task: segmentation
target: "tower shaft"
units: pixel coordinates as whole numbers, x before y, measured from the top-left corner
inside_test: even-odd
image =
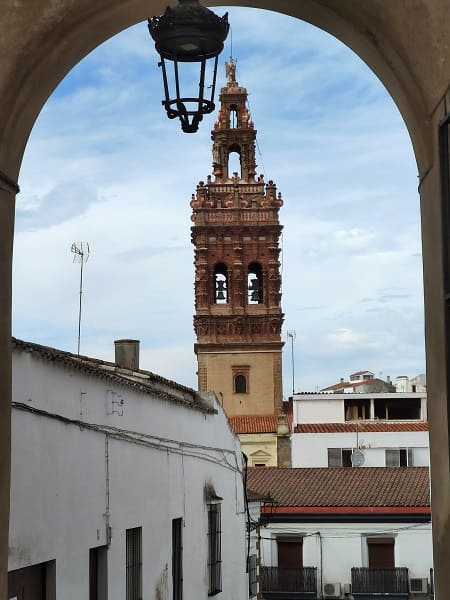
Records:
[[[228,416],[245,415],[278,415],[281,410],[282,395],[281,376],[281,330],[283,319],[281,307],[280,238],[282,228],[279,222],[278,213],[283,201],[272,180],[266,184],[262,175],[256,177],[255,147],[256,132],[247,107],[247,90],[236,83],[234,63],[227,63],[227,84],[220,92],[220,110],[212,134],[213,176],[208,176],[207,183],[200,182],[192,199],[192,240],[195,250],[195,309],[194,324],[197,341],[195,346],[198,362],[198,383],[200,391],[213,390],[221,399]],[[234,160],[238,170],[230,174],[230,163]]]

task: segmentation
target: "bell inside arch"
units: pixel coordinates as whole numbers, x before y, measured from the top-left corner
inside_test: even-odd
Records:
[[[216,292],[216,296],[217,300],[224,300],[226,299],[225,292],[226,288],[225,285],[225,281],[221,280],[217,280]]]
[[[252,279],[251,279],[250,283],[249,288],[248,288],[251,293],[250,296],[250,301],[253,302],[259,302],[260,298],[260,289],[259,280],[256,278]]]

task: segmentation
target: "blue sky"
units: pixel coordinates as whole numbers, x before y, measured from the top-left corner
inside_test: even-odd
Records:
[[[420,223],[416,165],[409,137],[398,110],[380,82],[358,57],[331,36],[301,21],[262,10],[228,8],[239,83],[248,88],[251,113],[258,132],[258,171],[276,182],[285,202],[279,216],[283,224],[283,306],[286,330],[296,330],[295,355],[296,390],[320,389],[361,368],[386,376],[424,372],[424,350]],[[161,105],[162,89],[156,54],[145,23],[139,23],[100,46],[71,71],[49,99],[35,125],[27,147],[20,178],[22,192],[18,199],[13,280],[14,284],[13,334],[21,338],[76,352],[79,266],[72,263],[71,242],[88,241],[92,252],[85,269],[81,353],[113,360],[113,339],[128,337],[141,339],[141,366],[194,387],[196,366],[193,350],[193,249],[190,243],[190,198],[198,182],[211,173],[211,131],[215,116],[206,117],[195,135],[182,134],[177,122],[166,119]],[[285,395],[291,392],[290,344],[284,354]],[[229,40],[222,56],[218,88],[226,81],[223,64],[232,51]]]

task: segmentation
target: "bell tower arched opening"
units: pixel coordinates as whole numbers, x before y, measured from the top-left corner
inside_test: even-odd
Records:
[[[263,278],[263,274],[261,264],[257,262],[253,262],[249,264],[248,269],[247,279],[248,285],[248,304],[263,304],[265,295],[264,291]]]
[[[223,263],[217,263],[214,268],[214,302],[217,304],[228,304],[228,270],[227,266]]]

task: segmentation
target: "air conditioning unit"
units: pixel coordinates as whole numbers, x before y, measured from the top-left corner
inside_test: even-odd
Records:
[[[343,594],[346,595],[350,595],[352,590],[351,585],[351,583],[344,583],[343,586]]]
[[[327,583],[323,585],[323,597],[326,598],[340,598],[341,596],[341,584],[339,583]]]
[[[413,594],[426,594],[428,591],[428,579],[426,578],[412,578],[409,580],[410,588],[410,593]]]

